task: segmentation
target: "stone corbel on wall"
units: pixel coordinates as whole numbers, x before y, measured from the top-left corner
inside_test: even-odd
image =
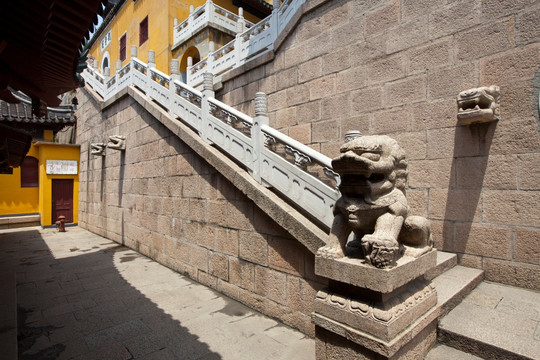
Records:
[[[105,156],[105,154],[106,144],[102,143],[92,143],[90,144],[91,150],[91,154],[97,156]]]
[[[462,125],[469,125],[475,123],[482,123],[496,121],[500,120],[500,87],[493,85],[488,87],[481,87],[467,90],[460,93],[457,98],[458,110],[457,118]]]
[[[125,141],[127,137],[120,135],[111,135],[113,136],[109,136],[108,140],[107,147],[114,150],[124,151],[126,147]]]

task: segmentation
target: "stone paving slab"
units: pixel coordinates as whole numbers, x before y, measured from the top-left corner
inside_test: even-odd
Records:
[[[17,301],[20,324],[19,359],[53,358],[64,359],[263,359],[314,359],[315,341],[288,327],[183,276],[127,248],[78,227],[68,227],[66,233],[60,233],[55,229],[32,228],[0,230],[0,264],[16,273]]]
[[[468,295],[462,302],[440,321],[439,332],[439,340],[454,347],[470,352],[482,357],[512,359],[540,359],[540,292],[533,291],[494,283],[483,282]]]
[[[428,354],[425,358],[425,360],[482,360],[481,358],[458,350],[444,345],[436,345]]]

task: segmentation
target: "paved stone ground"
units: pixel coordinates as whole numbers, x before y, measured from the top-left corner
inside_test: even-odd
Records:
[[[68,227],[66,233],[58,233],[56,229],[33,228],[0,230],[0,263],[3,270],[10,269],[16,271],[19,324],[19,359],[265,359],[313,359],[315,350],[314,340],[186,278],[127,248],[77,227]]]

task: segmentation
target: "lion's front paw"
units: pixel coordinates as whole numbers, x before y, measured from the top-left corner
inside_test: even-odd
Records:
[[[393,239],[385,239],[377,238],[372,235],[366,235],[362,240],[362,246],[366,255],[366,259],[373,265],[379,268],[383,268],[388,267],[394,264],[400,254],[400,248],[398,242]]]
[[[345,255],[343,251],[340,247],[336,247],[328,245],[322,247],[318,250],[316,255],[325,258],[333,259],[340,258],[344,257]]]

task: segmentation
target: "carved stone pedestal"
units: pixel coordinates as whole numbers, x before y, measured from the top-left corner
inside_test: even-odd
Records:
[[[330,279],[329,287],[318,292],[312,319],[317,328],[317,359],[396,359],[401,358],[422,359],[436,339],[436,323],[438,314],[436,313],[437,293],[431,282],[424,279],[423,274],[436,265],[436,249],[417,258],[405,256],[399,259],[395,267],[382,269],[376,268],[362,260],[349,258],[331,259],[317,256],[315,262],[315,271],[317,275]]]

